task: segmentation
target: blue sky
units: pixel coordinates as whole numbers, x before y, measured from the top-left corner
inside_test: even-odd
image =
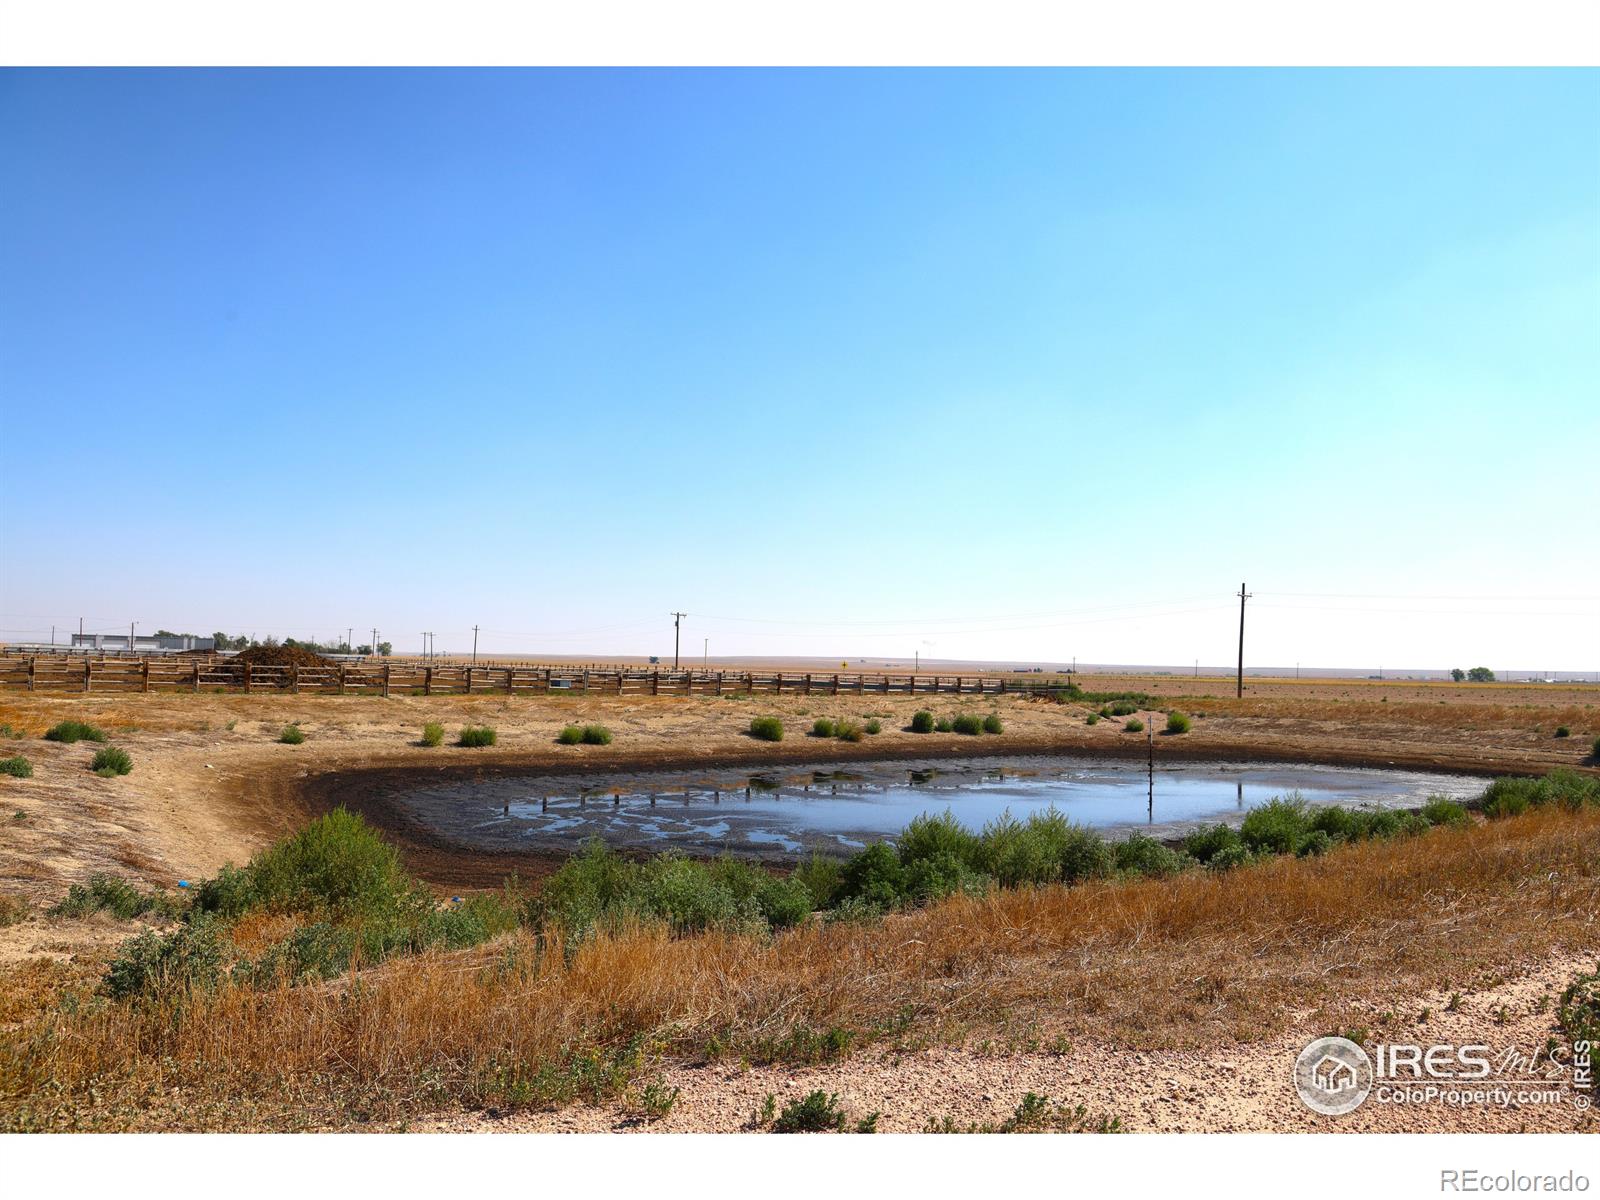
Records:
[[[671,653],[670,609],[688,610],[684,645],[721,654],[911,655],[1145,662],[1231,661],[1240,579],[1257,593],[1249,658],[1259,663],[1600,668],[1600,556],[1595,550],[1600,402],[1600,75],[1593,71],[1259,72],[474,71],[6,71],[0,81],[0,384],[7,451],[0,467],[1,637],[38,636],[54,624],[318,634],[377,625],[408,651],[424,628],[455,650],[482,624],[488,651]]]

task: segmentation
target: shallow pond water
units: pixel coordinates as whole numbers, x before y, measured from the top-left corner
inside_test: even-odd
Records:
[[[1484,783],[1471,777],[1338,767],[1253,764],[1169,764],[1155,768],[1152,782],[1143,764],[1053,759],[976,759],[787,767],[756,774],[741,769],[697,774],[622,774],[579,779],[535,776],[415,787],[395,797],[414,817],[454,840],[487,849],[570,849],[595,836],[615,846],[790,858],[812,851],[847,853],[875,839],[891,838],[918,814],[949,811],[974,830],[1007,811],[1019,818],[1053,806],[1074,821],[1121,836],[1135,829],[1166,838],[1215,821],[1237,823],[1251,807],[1293,791],[1312,803],[1386,807],[1413,807],[1435,793],[1460,798],[1479,794]]]

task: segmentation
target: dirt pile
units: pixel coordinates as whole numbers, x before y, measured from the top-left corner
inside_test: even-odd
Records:
[[[271,646],[256,645],[233,656],[227,662],[234,664],[256,666],[283,666],[324,667],[336,665],[335,661],[303,647],[282,645]]]

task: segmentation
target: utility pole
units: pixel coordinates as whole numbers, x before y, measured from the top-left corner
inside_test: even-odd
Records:
[[[475,665],[477,657],[477,644],[478,640],[479,626],[475,624],[473,627],[473,640],[472,661]]]
[[[1246,592],[1245,585],[1242,581],[1239,594],[1240,602],[1240,616],[1238,666],[1236,697],[1242,699],[1243,659],[1243,650],[1245,611],[1245,601],[1252,596]]]
[[[131,656],[134,650],[134,631],[136,626],[136,622],[130,622],[130,633],[128,647],[128,651]]]
[[[353,627],[347,627],[347,637],[345,647],[347,653],[353,652],[354,647],[353,638]]]
[[[419,634],[422,640],[422,644],[421,655],[426,662],[428,655],[428,634],[424,631]]]
[[[920,648],[914,651],[914,673],[920,673]]]
[[[674,617],[675,638],[674,659],[674,670],[679,670],[679,653],[680,631],[681,619],[688,614],[676,611],[670,614]]]
[[[378,629],[375,627],[371,630],[372,638],[370,650],[373,656],[377,656],[378,652],[377,648],[378,644]]]

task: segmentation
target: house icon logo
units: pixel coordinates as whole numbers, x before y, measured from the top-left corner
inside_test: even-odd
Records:
[[[1302,1050],[1294,1063],[1294,1083],[1302,1101],[1312,1110],[1325,1115],[1336,1116],[1352,1112],[1363,1103],[1372,1088],[1373,1074],[1369,1058],[1360,1045],[1343,1037],[1323,1037],[1313,1041]]]

